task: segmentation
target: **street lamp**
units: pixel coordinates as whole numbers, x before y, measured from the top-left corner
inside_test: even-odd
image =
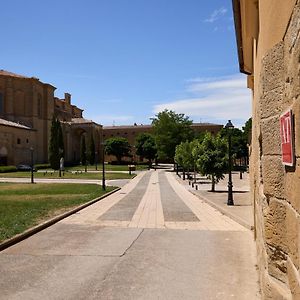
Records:
[[[225,126],[226,130],[227,128],[228,138],[228,157],[229,161],[228,162],[229,166],[229,170],[228,189],[228,198],[227,205],[234,205],[233,197],[233,193],[232,174],[232,163],[231,144],[231,131],[234,127],[230,119],[227,123]]]
[[[105,142],[103,142],[102,144],[101,142],[102,148],[102,188],[104,192],[106,190],[105,181]]]
[[[87,171],[87,151],[85,151],[85,174]]]
[[[34,166],[33,159],[33,153],[34,149],[31,145],[30,149],[31,157],[31,183],[34,183],[34,175],[33,170]]]

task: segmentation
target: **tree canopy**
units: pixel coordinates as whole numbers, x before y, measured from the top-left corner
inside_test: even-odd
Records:
[[[215,137],[208,133],[207,133],[204,138],[201,144],[193,151],[197,151],[197,159],[196,163],[198,168],[202,174],[210,177],[212,181],[212,191],[216,190],[215,189],[215,183],[219,182],[220,179],[223,179],[228,167],[227,144],[226,140],[219,135]]]
[[[117,159],[118,163],[121,163],[122,157],[126,156],[130,156],[130,152],[131,148],[129,143],[127,139],[122,137],[113,137],[111,138],[106,140],[105,145],[105,150],[106,154],[110,155],[114,155]]]
[[[152,134],[146,133],[141,133],[141,134],[137,136],[135,145],[136,149],[136,154],[144,158],[148,159],[149,163],[149,166],[151,166],[152,162],[152,160],[156,158],[157,152],[156,143],[155,145],[155,140]]]
[[[50,134],[49,149],[49,161],[50,165],[54,170],[58,170],[60,166],[60,158],[65,156],[64,155],[64,146],[63,135],[61,125],[59,120],[53,115],[51,126]]]
[[[156,115],[156,116],[152,121],[153,130],[155,141],[157,146],[158,158],[164,160],[173,160],[174,158],[176,146],[185,141],[189,141],[194,137],[194,133],[190,126],[193,122],[189,118],[183,114],[178,114],[171,110],[164,110]]]

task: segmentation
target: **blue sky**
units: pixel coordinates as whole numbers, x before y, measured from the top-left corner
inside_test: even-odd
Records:
[[[41,81],[53,84],[57,88],[56,96],[62,97],[65,92],[72,93],[72,103],[84,109],[84,117],[105,125],[120,125],[137,123],[150,124],[150,118],[165,108],[174,110],[179,113],[184,113],[196,122],[204,122],[225,123],[227,119],[232,119],[237,126],[241,126],[251,115],[251,93],[246,88],[246,77],[239,73],[231,4],[231,0],[213,0],[209,1],[191,0],[55,0],[48,1],[32,0],[11,0],[2,2],[1,13],[2,25],[0,31],[2,46],[0,50],[0,68],[23,75],[39,77]]]

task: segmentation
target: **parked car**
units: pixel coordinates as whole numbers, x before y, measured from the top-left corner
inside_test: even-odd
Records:
[[[17,170],[20,171],[31,171],[31,166],[24,164],[20,164],[18,165],[17,166]],[[34,167],[33,170],[34,171],[36,171]]]

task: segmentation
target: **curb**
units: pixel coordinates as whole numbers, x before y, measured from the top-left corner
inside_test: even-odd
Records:
[[[121,189],[122,188],[116,188],[116,189],[90,201],[79,206],[73,209],[55,217],[46,221],[45,222],[38,225],[29,229],[24,232],[17,235],[1,243],[0,244],[0,251],[2,251],[7,248],[39,232],[69,216],[105,198],[113,194]]]
[[[252,231],[254,230],[254,226],[249,224],[246,222],[241,218],[229,212],[222,207],[216,204],[210,200],[203,196],[198,194],[195,192],[190,190],[190,192],[208,204],[214,208],[218,210],[223,214],[230,218],[234,221],[238,223],[248,229]]]

